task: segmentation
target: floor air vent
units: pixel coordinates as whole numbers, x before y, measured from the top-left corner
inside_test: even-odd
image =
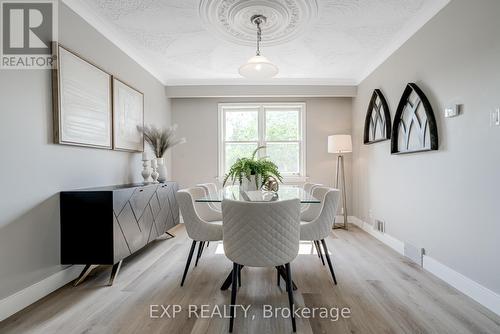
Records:
[[[374,226],[376,230],[382,233],[385,233],[385,222],[380,220],[375,220],[375,222]]]

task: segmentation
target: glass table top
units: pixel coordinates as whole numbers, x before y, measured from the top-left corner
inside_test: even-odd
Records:
[[[298,198],[301,203],[321,203],[321,201],[317,199],[299,187],[287,186],[281,186],[277,192],[264,191],[260,190],[252,191],[240,191],[239,186],[227,186],[216,193],[194,200],[197,202],[222,202],[223,199],[229,199],[239,201],[265,202],[274,201],[280,201],[294,199]]]

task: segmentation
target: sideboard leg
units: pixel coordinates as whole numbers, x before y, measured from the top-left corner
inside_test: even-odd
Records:
[[[113,265],[109,281],[108,285],[111,286],[112,286],[116,277],[117,276],[122,264],[123,259],[122,261],[121,259],[119,262]]]
[[[95,265],[87,264],[82,271],[78,278],[75,280],[74,285],[75,286],[76,286],[82,282],[88,276],[90,272],[98,266],[99,265]]]
[[[176,237],[175,236],[174,234],[167,232],[165,232],[166,234],[172,238]]]

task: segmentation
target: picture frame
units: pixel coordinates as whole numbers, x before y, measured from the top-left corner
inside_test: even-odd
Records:
[[[52,72],[54,131],[54,142],[60,144],[107,149],[112,149],[112,101],[111,92],[112,76],[108,73],[67,48],[57,43],[53,43],[52,52],[58,61]]]
[[[113,105],[113,150],[136,152],[144,152],[144,141],[142,132],[138,129],[144,127],[144,94],[138,90],[126,83],[114,76],[112,79]]]

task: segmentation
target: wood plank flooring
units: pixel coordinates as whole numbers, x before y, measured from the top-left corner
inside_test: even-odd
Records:
[[[229,303],[230,291],[220,291],[220,287],[231,268],[231,264],[222,253],[220,244],[212,243],[205,251],[197,267],[190,270],[184,287],[180,288],[181,277],[191,242],[186,235],[184,228],[181,224],[171,231],[177,235],[174,239],[160,239],[135,255],[125,260],[113,287],[106,286],[111,268],[98,268],[86,281],[76,288],[67,285],[20,312],[0,323],[0,333],[188,333],[228,333],[229,320],[217,317],[199,318],[189,315],[189,305],[196,305],[199,309],[207,303],[211,312],[216,304],[222,310]],[[294,295],[297,305],[304,307],[349,308],[352,316],[335,321],[331,318],[297,319],[297,333],[500,333],[500,318],[496,315],[399,255],[363,231],[354,227],[350,231],[336,230],[326,242],[331,252],[339,284],[334,286],[328,270],[312,251],[313,247],[307,243],[302,246],[301,254],[292,264],[292,273],[298,288]],[[274,269],[244,268],[242,274],[243,285],[238,294],[237,304],[250,305],[249,318],[244,318],[241,309],[237,314],[234,333],[292,333],[291,324],[289,318],[264,318],[262,309],[267,304],[276,307],[287,307],[288,303],[283,281],[280,289],[276,284],[276,278]],[[177,304],[182,306],[182,311],[173,318],[150,318],[150,308],[152,304],[167,306]]]

